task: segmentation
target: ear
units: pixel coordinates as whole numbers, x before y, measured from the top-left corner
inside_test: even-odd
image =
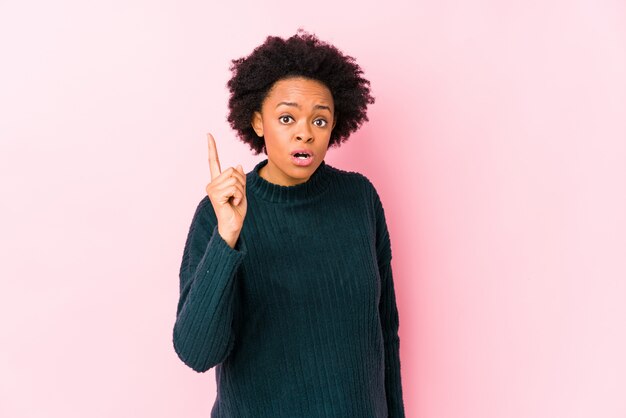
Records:
[[[333,124],[331,129],[332,131],[335,127],[337,120],[334,116],[333,120]]]
[[[263,125],[262,116],[260,112],[259,111],[255,111],[252,116],[251,125],[253,129],[259,137],[263,137]]]

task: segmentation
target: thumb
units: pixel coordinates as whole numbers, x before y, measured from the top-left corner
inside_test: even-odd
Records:
[[[241,174],[245,174],[241,165],[240,163],[237,167],[237,169]]]

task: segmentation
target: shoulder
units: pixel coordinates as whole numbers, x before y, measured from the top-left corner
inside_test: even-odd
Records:
[[[382,202],[378,191],[373,181],[361,172],[344,170],[331,166],[327,165],[328,169],[333,175],[336,182],[343,183],[349,190],[360,191],[362,195],[377,213],[382,210]]]
[[[375,233],[377,257],[381,265],[392,259],[391,250],[391,245],[384,208],[381,199],[374,182],[365,175],[361,173],[352,171],[346,171],[332,167],[331,169],[339,180],[337,181],[344,181],[351,184],[352,190],[361,190],[360,195],[366,203],[363,213],[371,220],[372,229]]]
[[[209,195],[204,195],[200,200],[197,206],[194,214],[192,223],[195,224],[199,223],[204,224],[210,224],[208,225],[216,224],[216,217],[213,206],[208,196]]]
[[[356,171],[350,171],[341,169],[327,164],[327,168],[336,180],[350,185],[358,188],[370,194],[378,194],[376,189],[372,181],[368,177],[361,173]]]

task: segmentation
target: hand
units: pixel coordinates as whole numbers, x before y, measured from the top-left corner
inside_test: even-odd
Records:
[[[207,194],[213,206],[216,216],[218,224],[218,232],[231,248],[233,249],[243,226],[243,222],[247,211],[246,184],[246,176],[241,165],[236,168],[230,167],[222,172],[220,166],[215,141],[212,135],[207,133],[211,181],[206,187]]]

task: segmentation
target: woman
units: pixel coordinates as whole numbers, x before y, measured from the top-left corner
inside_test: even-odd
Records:
[[[399,356],[398,318],[391,267],[391,246],[382,204],[374,185],[362,174],[341,170],[325,164],[324,157],[329,146],[338,146],[367,119],[367,105],[375,101],[355,59],[302,30],[287,40],[270,36],[247,57],[233,60],[228,122],[257,155],[263,152],[268,156],[246,174],[240,165],[222,170],[213,136],[208,135],[211,180],[191,222],[180,269],[180,295],[172,341],[179,358],[196,372],[204,372],[215,366],[218,393],[211,417],[359,417],[404,417]]]

